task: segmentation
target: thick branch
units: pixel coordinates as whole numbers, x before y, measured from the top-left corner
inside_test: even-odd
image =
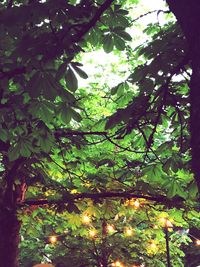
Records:
[[[13,186],[15,178],[16,178],[17,172],[20,167],[23,163],[25,159],[23,158],[18,158],[13,164],[13,165],[9,171],[7,173],[5,177],[6,183],[6,189],[4,195],[4,200],[3,198],[4,205],[6,205],[8,207],[13,207],[14,204],[15,206],[15,200],[13,194]]]
[[[133,193],[130,191],[126,192],[112,192],[92,193],[84,193],[70,194],[66,199],[52,200],[45,199],[33,200],[27,200],[23,203],[19,205],[22,206],[30,205],[28,206],[35,205],[41,205],[62,204],[66,204],[70,202],[75,200],[86,199],[90,199],[94,200],[110,198],[118,199],[123,198],[131,198],[144,199],[146,200],[155,202],[159,204],[163,204],[167,206],[183,206],[182,200],[175,201],[169,199],[165,196],[155,196],[145,195]]]
[[[110,6],[115,0],[106,0],[97,11],[93,18],[84,26],[83,30],[76,34],[74,40],[77,42],[79,42],[82,38],[90,29],[96,25],[97,21],[99,21],[99,20],[102,15]]]

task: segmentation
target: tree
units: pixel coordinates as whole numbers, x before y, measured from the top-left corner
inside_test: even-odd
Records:
[[[198,133],[200,128],[198,124],[199,118],[199,104],[198,100],[199,84],[198,76],[199,68],[199,63],[197,59],[199,58],[199,49],[198,29],[197,25],[199,20],[198,16],[200,7],[199,2],[195,1],[189,7],[187,1],[167,1],[171,10],[175,14],[184,34],[187,41],[188,48],[187,53],[186,60],[185,64],[191,64],[192,73],[190,83],[190,101],[191,105],[190,114],[190,126],[191,138],[192,160],[192,168],[199,191],[200,189],[200,179],[198,162],[199,158],[198,148],[199,146],[199,142]],[[180,5],[181,7],[181,13],[180,10]]]
[[[190,69],[197,70],[190,62],[192,56],[187,56],[190,49],[187,42],[190,37],[184,23],[176,12],[175,5],[168,1],[170,7],[180,21],[184,34],[176,23],[172,20],[161,28],[157,24],[149,25],[146,31],[150,40],[133,52],[130,46],[131,37],[126,30],[133,22],[127,9],[139,1],[129,1],[121,5],[121,1],[60,1],[55,5],[54,1],[39,2],[35,1],[15,1],[3,2],[0,7],[1,35],[0,57],[2,63],[0,67],[1,89],[0,120],[1,169],[0,244],[0,261],[8,266],[17,266],[20,223],[27,219],[24,213],[29,213],[39,206],[60,212],[66,211],[76,218],[74,213],[85,209],[84,199],[91,199],[95,204],[108,198],[121,199],[139,198],[169,208],[197,208],[197,188],[191,173],[188,139],[190,135],[188,129],[190,113],[188,105],[189,88],[186,79],[174,80],[175,75],[180,73],[190,79]],[[119,84],[109,91],[93,88],[93,92],[78,89],[78,76],[84,79],[89,76],[83,70],[84,66],[80,63],[81,53],[102,47],[106,53],[125,51],[130,62],[131,74]],[[198,146],[197,142],[198,124],[191,116],[192,156],[192,166],[198,186],[197,150]],[[197,111],[196,105],[191,97],[192,106]],[[103,90],[104,98],[100,97]],[[192,61],[196,62],[196,56]],[[107,266],[107,262],[102,265]],[[138,60],[134,61],[135,56]]]
[[[18,241],[19,222],[16,217],[16,203],[23,200],[27,176],[32,180],[40,174],[32,166],[39,163],[41,157],[47,157],[55,140],[56,129],[64,123],[68,123],[72,116],[78,122],[81,116],[72,108],[77,107],[76,100],[72,93],[77,89],[77,81],[72,66],[82,76],[86,75],[80,68],[80,64],[76,62],[69,65],[75,54],[82,49],[78,44],[86,33],[94,26],[104,12],[113,1],[106,1],[99,7],[92,2],[87,4],[83,1],[76,7],[64,1],[59,1],[55,7],[53,1],[42,3],[35,1],[22,1],[19,5],[10,0],[7,6],[5,2],[1,4],[1,34],[4,41],[1,45],[1,81],[1,147],[3,171],[1,206],[1,228],[0,232],[2,236],[0,248],[0,261],[10,266],[17,266],[16,259],[16,248]],[[65,90],[59,81],[65,75],[69,90]],[[61,122],[53,115],[56,113],[60,114]],[[19,176],[19,185],[15,183]],[[6,255],[10,255],[9,259],[5,259]],[[58,59],[62,56],[63,63]],[[66,18],[69,22],[66,25]]]
[[[177,224],[186,227],[187,223],[182,218],[181,212],[179,212],[179,220],[177,223],[177,209],[169,211],[169,213],[150,208],[145,200],[140,200],[140,206],[139,207],[131,201],[127,201],[119,206],[119,202],[109,200],[107,201],[100,201],[94,205],[91,200],[89,203],[85,201],[85,208],[83,214],[63,212],[62,214],[56,214],[52,217],[52,211],[47,214],[45,214],[43,209],[38,210],[32,218],[24,219],[24,225],[22,233],[23,239],[21,243],[21,254],[20,261],[22,266],[28,267],[47,258],[59,266],[65,267],[70,265],[75,266],[113,266],[113,263],[118,261],[122,262],[127,266],[137,265],[144,263],[150,266],[166,266],[165,235],[163,229],[163,219],[169,215],[171,220],[174,219],[173,224]],[[171,262],[172,266],[184,266],[183,261],[184,254],[182,250],[184,244],[187,248],[191,241],[185,232],[170,231]],[[52,239],[52,235],[57,241]]]

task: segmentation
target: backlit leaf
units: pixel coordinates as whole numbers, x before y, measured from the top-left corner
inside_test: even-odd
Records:
[[[103,40],[103,48],[106,53],[110,53],[113,49],[114,44],[113,41],[113,36],[109,34],[105,36]]]
[[[65,76],[65,78],[66,84],[69,90],[73,92],[75,92],[78,88],[78,81],[76,76],[73,70],[71,70],[73,69],[69,67]]]

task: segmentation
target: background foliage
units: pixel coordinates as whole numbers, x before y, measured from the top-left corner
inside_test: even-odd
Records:
[[[18,207],[18,217],[22,222],[20,252],[20,264],[28,267],[35,263],[46,260],[64,266],[100,266],[106,260],[108,265],[119,258],[127,267],[144,263],[148,266],[166,266],[165,240],[161,218],[168,218],[174,224],[174,230],[170,234],[170,242],[172,266],[194,266],[190,255],[199,254],[199,249],[193,246],[195,239],[188,235],[188,229],[195,237],[200,238],[199,227],[199,206],[197,199],[198,190],[191,171],[191,159],[189,141],[189,82],[191,74],[190,62],[187,61],[188,47],[186,40],[179,26],[166,6],[161,10],[150,11],[144,16],[141,1],[58,1],[52,1],[11,1],[0,5],[1,38],[0,51],[0,95],[1,189],[1,201],[9,207],[13,203],[3,202],[8,188],[8,173],[15,168],[15,174],[12,178],[14,192]],[[156,15],[158,21],[145,26],[140,23],[143,17]],[[53,235],[58,236],[58,243],[51,245],[48,238]],[[91,222],[85,226],[82,220],[84,214],[90,216]],[[17,190],[26,184],[25,196],[19,195]],[[114,226],[114,230],[111,234],[105,228],[110,224]],[[126,228],[133,230],[132,236],[126,236]],[[90,229],[97,230],[95,237],[90,236]],[[137,198],[140,203],[139,209],[133,205]],[[109,192],[113,193],[112,198],[107,197]],[[197,264],[196,258],[192,255],[192,260]],[[140,37],[135,40],[139,32]]]

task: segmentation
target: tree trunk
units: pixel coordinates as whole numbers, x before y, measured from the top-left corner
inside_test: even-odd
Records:
[[[19,175],[18,171],[19,167],[23,162],[24,159],[20,158],[12,163],[12,167],[5,171],[6,174],[5,179],[6,183],[5,188],[1,193],[0,206],[0,266],[9,267],[18,267],[18,249],[20,238],[19,233],[21,224],[17,217],[17,203],[23,201],[22,197],[24,196],[23,189],[26,190],[23,185],[23,180],[21,185],[15,185],[14,181],[17,175]]]
[[[189,53],[191,61],[192,71],[192,75],[190,83],[190,102],[191,106],[190,111],[190,123],[191,143],[192,165],[192,169],[196,183],[197,183],[199,195],[200,195],[200,26],[199,28],[200,20],[200,0],[166,0],[169,5],[170,10],[174,13],[184,33],[189,45]]]
[[[198,39],[196,42],[195,46],[194,51],[196,55],[193,55],[192,62],[192,69],[193,69],[190,86],[191,92],[190,90],[191,106],[190,120],[191,126],[191,137],[192,159],[192,168],[198,188],[199,194],[200,196],[200,37],[198,33]]]
[[[16,210],[9,210],[6,208],[1,208],[0,213],[0,266],[9,267],[18,267],[18,247],[20,239],[19,235],[20,227],[20,223],[17,218],[16,214]]]

